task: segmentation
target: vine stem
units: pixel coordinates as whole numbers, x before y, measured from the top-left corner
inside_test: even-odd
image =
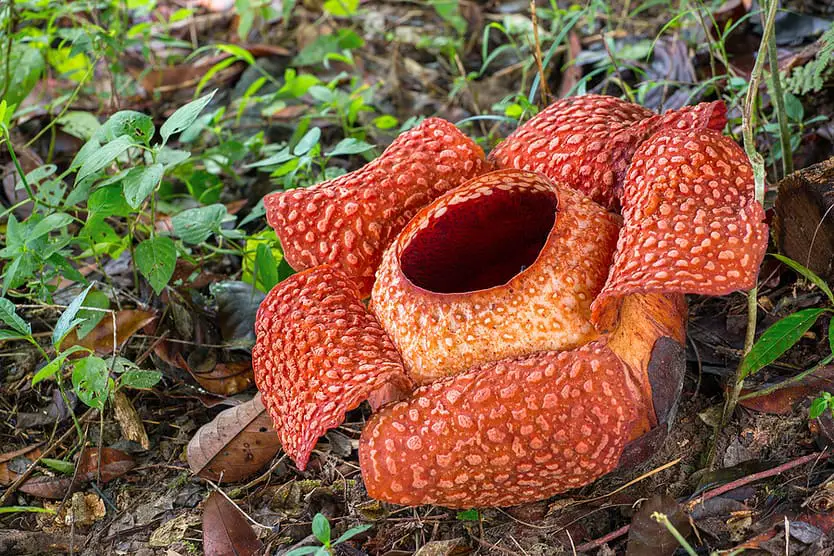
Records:
[[[790,132],[788,126],[788,120],[784,100],[778,61],[778,55],[775,37],[775,33],[771,33],[768,38],[767,43],[767,50],[770,73],[771,87],[773,104],[777,113],[778,124],[780,131],[780,143],[782,151],[782,161],[783,177],[793,173],[793,164],[791,147],[790,142]],[[778,4],[778,0],[769,0],[773,4]]]
[[[775,29],[775,17],[778,5],[778,0],[770,0],[767,4],[767,11],[764,22],[763,34],[743,104],[742,123],[744,148],[752,166],[754,178],[754,193],[756,202],[763,203],[765,191],[765,169],[763,157],[756,149],[754,131],[754,109],[763,75],[765,61],[767,57],[764,53]],[[712,469],[716,460],[716,447],[719,434],[729,421],[737,405],[744,380],[742,364],[745,358],[743,356],[734,373],[732,380],[732,387],[726,398],[720,421],[715,428],[707,466]],[[754,343],[757,320],[757,297],[758,289],[755,285],[747,294],[747,329],[743,353],[746,357]]]

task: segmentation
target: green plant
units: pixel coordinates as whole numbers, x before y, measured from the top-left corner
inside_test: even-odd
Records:
[[[794,94],[801,95],[813,92],[819,92],[822,88],[826,79],[831,73],[834,66],[834,23],[829,28],[820,38],[821,47],[815,56],[813,60],[801,66],[794,68],[789,76],[786,76],[786,90]]]
[[[317,513],[314,517],[312,524],[312,533],[321,544],[321,546],[310,546],[300,547],[287,552],[286,556],[300,556],[310,554],[317,556],[325,556],[334,554],[333,547],[344,542],[357,535],[371,528],[371,525],[362,525],[351,528],[334,541],[331,541],[331,528],[328,520],[323,514]]]

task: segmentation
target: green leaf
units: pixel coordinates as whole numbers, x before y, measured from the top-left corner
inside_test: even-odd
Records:
[[[221,226],[228,215],[226,207],[220,203],[204,207],[200,207],[186,210],[172,217],[171,221],[175,234],[185,242],[191,244],[198,244],[204,241],[214,233],[219,232]]]
[[[820,417],[827,408],[829,404],[829,400],[822,396],[820,396],[813,400],[810,406],[809,411],[809,419],[815,419]]]
[[[804,109],[801,101],[794,95],[786,92],[784,95],[784,101],[785,113],[792,122],[801,123],[804,119]]]
[[[263,292],[268,292],[279,282],[278,269],[278,261],[276,261],[271,248],[266,243],[260,243],[257,246],[254,264],[255,270],[255,285],[259,284]]]
[[[81,111],[69,111],[56,120],[58,124],[62,126],[63,130],[67,133],[82,140],[87,141],[100,129],[101,124],[96,116],[89,112]]]
[[[775,323],[765,331],[744,358],[741,364],[740,378],[744,378],[754,373],[773,362],[799,341],[800,339],[826,310],[819,308],[810,308],[799,311],[781,319]]]
[[[318,513],[313,517],[312,527],[312,531],[314,535],[321,543],[326,545],[329,544],[331,532],[330,525],[326,517],[322,513]]]
[[[304,556],[314,554],[318,551],[320,547],[312,546],[306,546],[293,549],[286,553],[285,556]]]
[[[123,135],[97,149],[88,156],[77,173],[75,183],[77,184],[86,177],[95,173],[107,166],[133,144],[132,140],[128,135]]]
[[[159,183],[163,175],[164,168],[161,162],[145,168],[140,167],[131,169],[122,181],[125,199],[130,206],[135,209],[139,207],[144,201],[154,190]]]
[[[138,389],[149,389],[156,385],[161,379],[162,375],[160,372],[156,371],[137,369],[131,369],[122,374],[120,380],[120,385]]]
[[[135,254],[135,263],[140,273],[146,278],[156,294],[159,295],[171,279],[174,271],[177,258],[175,243],[169,237],[157,236],[157,237],[145,240],[136,247]]]
[[[458,520],[463,521],[479,521],[479,513],[477,509],[469,509],[464,511],[458,511],[456,516]]]
[[[786,265],[821,289],[826,295],[833,304],[834,302],[834,294],[826,282],[811,270],[797,262],[789,258],[779,254],[772,254],[772,256]]]
[[[87,295],[78,314],[78,317],[85,320],[77,327],[77,339],[82,339],[94,329],[103,318],[107,315],[106,311],[95,309],[109,309],[110,305],[110,301],[107,295],[102,292],[95,290],[91,290]]]
[[[27,244],[31,244],[32,241],[41,237],[57,229],[64,227],[73,221],[73,217],[68,214],[60,212],[57,212],[49,215],[36,224],[29,234],[27,234]]]
[[[81,319],[76,319],[76,316],[80,309],[82,304],[93,284],[89,284],[79,295],[75,297],[59,318],[53,331],[52,340],[53,345],[56,349],[60,349],[61,342],[64,338],[75,326],[81,322]]]
[[[293,150],[293,155],[300,156],[306,154],[318,143],[321,136],[321,129],[317,127],[309,130],[298,142]]]
[[[383,115],[373,119],[372,124],[379,129],[384,130],[392,129],[399,123],[397,119],[393,116],[389,115]]]
[[[24,339],[28,336],[15,331],[7,329],[0,329],[0,341],[17,340]]]
[[[0,90],[5,91],[3,99],[7,102],[7,106],[19,106],[37,84],[45,68],[45,61],[39,49],[32,45],[16,41],[11,41],[11,52],[7,54],[3,47],[2,65],[3,69],[0,73]],[[9,81],[6,85],[6,68],[10,70]]]
[[[79,399],[87,405],[100,410],[104,408],[110,389],[109,371],[105,360],[95,356],[89,356],[75,362],[71,378],[74,389]]]
[[[40,513],[45,513],[52,514],[56,513],[55,510],[46,508],[29,506],[0,506],[0,514],[9,513],[27,512]]]
[[[151,117],[143,113],[131,110],[125,110],[114,113],[102,126],[99,131],[99,137],[107,141],[111,141],[123,136],[130,137],[134,143],[141,143],[148,145],[155,132],[155,126]]]
[[[31,326],[27,323],[16,313],[15,306],[9,299],[4,298],[0,298],[0,320],[20,334],[24,336],[29,336],[31,333]]]
[[[162,138],[162,145],[166,144],[171,135],[182,131],[189,127],[197,118],[202,111],[212,99],[216,90],[181,107],[172,114],[163,124],[160,129],[160,134]]]
[[[40,463],[54,470],[64,474],[69,475],[73,474],[75,467],[74,463],[62,460],[49,458],[41,458]]]
[[[91,215],[95,215],[103,217],[118,216],[125,217],[131,213],[131,209],[124,197],[123,189],[120,183],[113,183],[97,189],[90,194],[87,207]]]
[[[295,158],[290,152],[288,148],[285,148],[281,150],[265,159],[245,166],[247,168],[278,165],[286,162]]]
[[[829,334],[829,345],[830,349],[834,354],[834,317],[832,317],[829,323],[828,336]]]
[[[334,16],[341,17],[348,17],[354,15],[359,7],[359,0],[327,0],[323,5],[323,10]]]
[[[352,528],[348,530],[337,539],[332,545],[336,545],[346,541],[353,537],[370,529],[372,525],[367,524],[365,525],[357,526]]]
[[[363,141],[353,138],[345,138],[338,143],[330,152],[326,153],[326,156],[333,157],[331,156],[349,155],[362,153],[374,148],[374,146]]]

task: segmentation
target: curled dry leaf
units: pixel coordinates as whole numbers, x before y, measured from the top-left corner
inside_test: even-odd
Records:
[[[254,384],[254,378],[251,361],[245,361],[211,364],[211,361],[203,361],[200,365],[192,366],[181,354],[177,354],[176,359],[180,368],[185,368],[204,389],[214,394],[230,396],[245,390]]]
[[[667,495],[656,495],[641,505],[640,510],[633,516],[628,538],[627,555],[632,556],[670,556],[679,548],[679,543],[664,525],[651,517],[656,512],[665,514],[673,526],[685,537],[689,535],[691,528],[688,516],[684,513],[678,503],[671,497]]]
[[[190,468],[198,476],[212,480],[226,482],[234,482],[244,480],[260,470],[275,456],[281,446],[273,427],[271,419],[267,414],[259,395],[248,402],[221,412],[214,420],[200,428],[187,446],[187,457]]]
[[[81,339],[78,339],[75,329],[68,335],[63,344],[66,348],[77,345],[90,349],[101,355],[113,353],[114,341],[113,326],[115,321],[109,312],[93,330]],[[154,313],[141,310],[122,310],[115,313],[116,337],[116,345],[121,346],[133,335],[156,318]]]
[[[832,380],[834,380],[834,366],[829,366],[820,369],[789,386],[779,389],[767,394],[740,400],[740,405],[758,412],[774,414],[789,414],[797,402],[831,388]],[[742,390],[742,396],[755,392],[755,390]]]
[[[98,477],[99,465],[100,463],[100,478],[101,482],[106,483],[123,475],[135,467],[137,462],[128,454],[119,450],[105,447],[106,448],[89,448],[84,450],[80,456],[78,467],[78,476],[86,478],[88,480],[96,480]]]
[[[17,458],[21,458],[25,465],[20,467],[26,468],[41,455],[40,444],[35,444],[10,452],[0,454],[0,485],[5,486],[10,484],[19,477],[21,469],[12,461]]]
[[[262,544],[257,535],[242,513],[221,494],[213,491],[209,496],[205,503],[203,511],[203,544],[205,556],[224,556],[228,555],[243,556],[258,554],[262,548]]]
[[[115,416],[120,426],[123,436],[127,439],[141,445],[143,449],[148,450],[150,447],[150,442],[143,423],[138,413],[130,400],[123,391],[117,390],[113,395],[113,403]]]

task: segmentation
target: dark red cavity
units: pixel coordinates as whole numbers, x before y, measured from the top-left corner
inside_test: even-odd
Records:
[[[401,267],[406,277],[416,286],[437,293],[458,293],[480,290],[502,285],[533,264],[544,246],[555,222],[557,203],[556,193],[526,189],[509,190],[495,189],[489,194],[457,204],[447,205],[447,210],[414,236],[401,254]]]

